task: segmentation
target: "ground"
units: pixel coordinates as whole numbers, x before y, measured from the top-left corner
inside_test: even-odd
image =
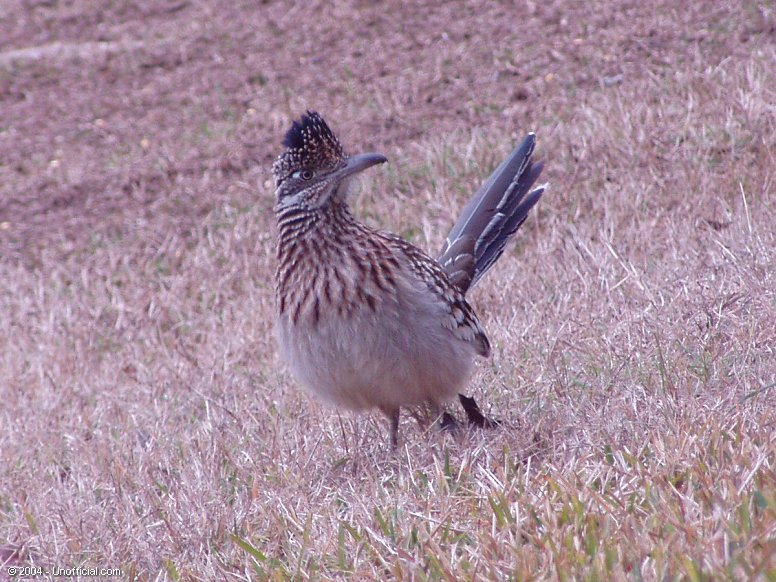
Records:
[[[583,1],[434,3],[329,3],[49,0],[6,0],[0,11],[0,330],[0,579],[14,566],[122,568],[122,578],[140,580],[353,579],[776,579],[776,8],[772,0],[672,2]],[[392,454],[380,415],[353,415],[320,405],[298,388],[277,356],[272,337],[274,245],[273,189],[269,168],[290,121],[309,108],[322,112],[350,152],[382,151],[391,163],[369,171],[352,202],[358,217],[435,252],[468,196],[528,130],[535,130],[549,188],[510,249],[470,296],[495,348],[471,380],[470,391],[501,428],[450,436],[402,422],[402,446]]]

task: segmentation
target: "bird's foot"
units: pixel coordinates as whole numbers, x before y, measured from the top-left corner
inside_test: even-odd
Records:
[[[495,428],[501,425],[501,422],[497,420],[488,418],[484,416],[479,406],[474,398],[468,397],[462,394],[459,394],[459,400],[468,418],[469,425],[479,428]]]
[[[451,433],[455,433],[459,431],[460,427],[460,424],[457,419],[448,412],[444,412],[440,418],[439,421],[440,430]]]

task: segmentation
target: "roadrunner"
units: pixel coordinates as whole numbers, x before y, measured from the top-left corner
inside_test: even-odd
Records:
[[[280,349],[298,382],[336,406],[357,410],[378,408],[389,419],[391,444],[397,447],[400,409],[442,411],[442,405],[455,398],[468,380],[476,356],[489,357],[489,340],[464,295],[492,266],[543,193],[544,186],[531,189],[542,170],[542,163],[531,162],[536,136],[531,132],[491,175],[464,208],[436,260],[396,235],[371,229],[354,218],[347,205],[347,193],[355,175],[388,159],[379,153],[348,155],[319,113],[308,111],[285,134],[284,150],[272,166],[277,189],[275,210],[278,228],[276,285],[278,314],[276,328]],[[473,399],[458,395],[471,424],[482,425],[487,423]],[[443,424],[453,421],[445,412]]]

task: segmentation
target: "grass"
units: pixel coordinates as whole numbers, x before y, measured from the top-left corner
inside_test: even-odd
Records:
[[[149,4],[145,15],[112,4],[95,16],[86,2],[12,7],[0,23],[10,51],[60,42],[76,47],[62,53],[27,51],[22,61],[0,58],[0,100],[9,117],[0,122],[0,397],[0,565],[121,567],[127,580],[355,579],[776,580],[776,276],[774,4],[699,2],[683,10],[612,1],[594,15],[581,3],[541,3],[516,14],[503,6],[404,6],[389,17],[370,5],[339,15],[315,5],[304,33],[298,27],[303,12],[278,5],[231,7]],[[288,120],[308,106],[320,109],[351,151],[382,150],[392,164],[371,172],[353,201],[357,214],[434,252],[467,197],[527,129],[536,130],[550,188],[512,246],[470,297],[493,341],[494,356],[480,365],[469,390],[504,428],[452,438],[402,422],[402,449],[392,455],[380,415],[353,416],[320,406],[299,390],[277,357],[272,337],[274,242],[269,166]],[[89,42],[114,47],[89,57]]]

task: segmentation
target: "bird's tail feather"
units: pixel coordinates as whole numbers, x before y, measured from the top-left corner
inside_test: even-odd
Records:
[[[531,189],[541,173],[543,166],[541,162],[533,163],[531,159],[535,145],[535,134],[530,133],[490,176],[463,209],[460,217],[451,230],[438,259],[452,281],[464,292],[478,281],[501,255],[508,241],[526,219],[529,211],[537,202],[545,190],[544,185]]]

